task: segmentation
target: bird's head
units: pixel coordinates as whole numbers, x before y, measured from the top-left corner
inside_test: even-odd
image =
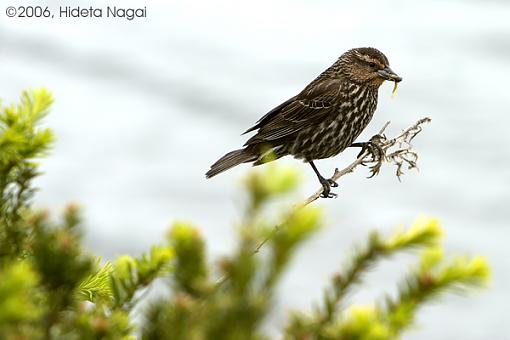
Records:
[[[384,54],[375,48],[366,47],[352,49],[342,54],[336,63],[337,68],[337,72],[351,81],[360,84],[366,84],[378,87],[386,80],[396,82],[400,82],[402,79],[390,68],[388,59]]]

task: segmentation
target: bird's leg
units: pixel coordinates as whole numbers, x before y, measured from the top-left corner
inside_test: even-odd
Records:
[[[314,161],[309,161],[309,163],[316,174],[320,182],[323,187],[323,191],[321,195],[321,197],[328,198],[332,198],[337,197],[337,194],[331,193],[330,191],[332,186],[333,187],[338,187],[338,185],[334,180],[325,178],[321,175],[313,162]]]

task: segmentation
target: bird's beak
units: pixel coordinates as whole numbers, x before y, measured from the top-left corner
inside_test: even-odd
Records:
[[[378,71],[377,72],[379,75],[380,76],[386,80],[393,81],[397,83],[398,82],[402,81],[402,78],[400,77],[388,66],[388,67]]]

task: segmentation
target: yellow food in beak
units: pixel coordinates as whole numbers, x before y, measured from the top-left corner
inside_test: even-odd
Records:
[[[398,86],[398,82],[396,80],[394,83],[394,86],[391,96],[392,99],[395,98],[397,91]]]

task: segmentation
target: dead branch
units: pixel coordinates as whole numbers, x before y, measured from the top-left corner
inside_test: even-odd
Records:
[[[348,174],[353,172],[359,165],[369,165],[371,173],[369,178],[373,177],[379,173],[383,163],[387,162],[396,166],[396,175],[399,180],[402,174],[404,173],[403,169],[406,165],[408,170],[417,168],[418,153],[413,148],[411,142],[422,130],[422,125],[431,121],[427,116],[419,120],[414,124],[404,130],[394,138],[388,139],[384,133],[390,122],[387,122],[382,128],[377,135],[373,136],[369,142],[373,146],[366,149],[360,154],[356,160],[342,170],[336,169],[334,174],[331,179],[335,181]],[[317,200],[321,195],[323,188],[321,188],[305,200],[300,206],[305,206]]]

